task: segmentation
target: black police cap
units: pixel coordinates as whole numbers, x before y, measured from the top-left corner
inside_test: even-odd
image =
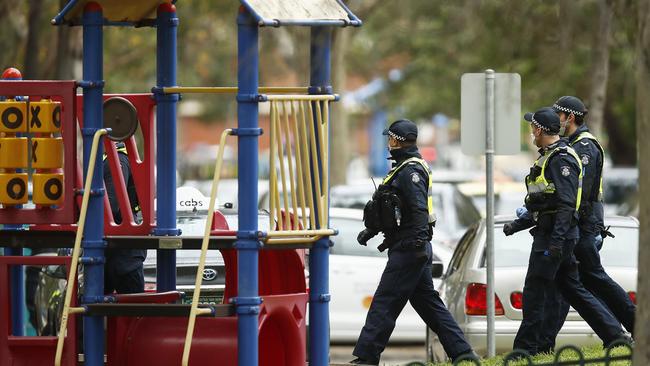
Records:
[[[588,112],[583,102],[578,98],[574,96],[562,96],[553,104],[552,109],[557,113],[563,112],[569,114],[573,113],[574,115],[581,116],[585,116]]]
[[[557,113],[551,107],[545,107],[540,109],[533,113],[526,113],[523,118],[537,127],[542,129],[548,134],[558,134],[560,130],[560,119]]]
[[[402,119],[394,122],[388,128],[383,131],[383,135],[388,135],[394,138],[399,141],[408,141],[413,142],[417,140],[418,133],[418,129],[416,124],[411,121],[407,119]]]

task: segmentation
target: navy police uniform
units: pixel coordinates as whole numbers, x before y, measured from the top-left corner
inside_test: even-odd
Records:
[[[543,328],[550,326],[545,321],[545,306],[556,293],[548,290],[555,285],[564,298],[571,304],[605,343],[609,344],[619,338],[623,333],[618,323],[609,312],[582,284],[579,279],[577,265],[573,252],[578,239],[577,210],[580,205],[582,173],[581,163],[574,151],[563,139],[540,149],[540,156],[531,169],[530,173],[526,178],[527,194],[525,204],[532,216],[518,219],[504,226],[504,231],[508,236],[520,230],[530,227],[533,240],[528,269],[524,284],[522,309],[523,317],[519,330],[515,338],[513,348],[524,350],[532,354],[546,351]],[[529,112],[524,118],[549,135],[557,135],[559,131],[559,116],[550,108],[542,108],[533,114]]]
[[[400,141],[413,141],[413,146],[391,150],[391,158],[395,161],[393,168],[368,204],[364,217],[367,229],[361,232],[358,239],[362,245],[379,231],[384,233],[385,239],[380,249],[388,248],[388,261],[368,312],[365,324],[362,330],[353,353],[357,358],[351,363],[368,364],[377,364],[395,326],[395,322],[408,300],[425,323],[438,335],[447,354],[453,359],[472,351],[462,332],[440,298],[438,293],[434,288],[432,278],[432,248],[430,243],[432,232],[432,202],[429,193],[430,172],[414,144],[417,134],[417,128],[413,122],[406,120],[400,120],[392,124],[384,134],[388,134]],[[394,212],[395,226],[378,228],[368,222],[368,207],[374,202],[382,200],[381,195],[382,190],[398,202],[390,211]]]
[[[139,293],[144,292],[144,284],[143,263],[146,257],[146,250],[140,249],[106,249],[105,254],[106,260],[105,265],[104,288],[105,293],[113,293],[113,291],[123,294],[130,293]],[[140,211],[135,185],[131,172],[130,164],[125,147],[123,143],[117,144],[119,162],[126,186],[134,217],[138,220]],[[118,224],[122,222],[122,218],[113,180],[108,162],[105,155],[103,165],[105,186],[114,220]]]
[[[585,124],[580,124],[575,132],[568,137],[568,142],[574,149],[580,158],[583,166],[583,182],[582,201],[579,213],[579,240],[574,251],[578,264],[580,279],[585,287],[606,305],[619,322],[630,332],[634,333],[635,306],[623,288],[614,281],[605,271],[601,263],[599,252],[599,243],[603,242],[595,239],[600,235],[603,240],[610,233],[604,228],[602,196],[603,149],[598,141],[590,132]],[[546,328],[550,333],[546,336],[549,343],[553,347],[557,334],[561,329],[569,310],[569,304],[560,297],[556,304],[549,303],[547,315],[550,324],[557,324],[555,328],[551,327]],[[559,98],[552,107],[558,114],[563,113],[567,115],[574,114],[575,118],[584,118],[587,112],[581,100],[571,95]],[[558,313],[553,312],[553,305],[558,309]]]

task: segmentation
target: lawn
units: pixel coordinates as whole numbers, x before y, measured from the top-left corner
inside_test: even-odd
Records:
[[[606,350],[599,346],[586,347],[581,349],[585,360],[601,358],[605,356]],[[542,354],[532,357],[532,365],[551,365],[555,361],[556,354]],[[501,355],[493,358],[480,360],[480,365],[485,366],[499,366],[504,365],[504,359],[506,355]],[[569,350],[564,350],[560,356],[559,361],[579,360],[580,356],[575,351]],[[628,355],[630,352],[627,347],[616,347],[611,351],[610,356],[621,356]],[[523,366],[530,365],[527,360],[522,360],[515,362],[509,362],[508,365],[513,366]],[[623,366],[627,365],[631,365],[631,361],[623,361],[610,362],[609,365]],[[584,363],[590,366],[597,366],[605,365],[604,361],[597,363]],[[428,365],[436,366],[451,366],[451,363],[437,363]],[[475,363],[467,362],[463,362],[458,365],[464,366],[475,365]],[[573,364],[578,366],[578,363]]]

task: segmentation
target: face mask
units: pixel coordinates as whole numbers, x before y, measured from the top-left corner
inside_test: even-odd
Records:
[[[559,134],[561,136],[565,136],[566,128],[569,123],[569,117],[567,114],[565,121],[560,123],[560,127]]]

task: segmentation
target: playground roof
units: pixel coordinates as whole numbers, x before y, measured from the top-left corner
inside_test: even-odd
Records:
[[[108,25],[118,25],[123,24],[144,25],[152,22],[156,17],[156,9],[160,4],[169,2],[169,0],[70,0],[57,16],[51,22],[56,25],[61,24],[80,25],[84,7],[91,1],[98,3],[102,8],[104,17]],[[171,3],[177,2],[175,0]]]
[[[360,26],[361,22],[343,3],[341,0],[240,0],[243,5],[251,12],[258,22],[260,26],[283,26],[288,25],[311,26]]]

